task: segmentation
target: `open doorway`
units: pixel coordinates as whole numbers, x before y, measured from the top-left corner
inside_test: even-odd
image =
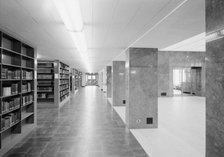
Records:
[[[182,95],[182,82],[183,82],[182,80],[183,76],[182,78],[183,70],[180,68],[176,68],[174,69],[173,70],[173,94],[174,96],[181,95]]]
[[[89,86],[93,86],[91,85],[97,86],[98,84],[98,74],[96,73],[86,73],[86,85]]]
[[[201,96],[202,94],[202,76],[201,78],[202,68],[200,67],[183,67],[181,68],[174,68],[173,71],[173,95],[176,96],[183,96],[192,95]]]

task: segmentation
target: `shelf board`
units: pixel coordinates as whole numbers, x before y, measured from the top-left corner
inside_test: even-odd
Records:
[[[53,91],[36,91],[39,93],[51,93],[55,91]]]
[[[14,65],[5,63],[0,63],[4,66],[8,66],[13,67],[20,68],[22,67],[18,65]]]
[[[22,66],[21,68],[23,69],[34,70],[34,68],[28,67],[26,67]]]
[[[50,79],[36,79],[39,80],[55,80],[52,78]]]
[[[21,93],[16,93],[18,94],[15,94],[7,96],[2,96],[2,98],[4,98],[16,96],[20,94]]]
[[[61,85],[65,85],[70,83],[62,83],[64,84],[59,84]]]
[[[21,53],[15,51],[2,47],[2,50],[8,51],[12,53],[14,53],[18,55],[21,55]]]
[[[21,106],[24,107],[25,107],[32,104],[34,102],[32,101],[27,103],[23,105]]]
[[[25,94],[33,92],[33,90],[30,91],[22,92],[22,94]]]
[[[47,75],[51,74],[55,74],[52,72],[48,73],[50,72],[46,73],[47,72],[37,72],[37,74],[49,74]]]
[[[59,78],[62,80],[69,80],[69,78]]]
[[[4,129],[0,131],[0,133],[2,133],[7,130],[11,128],[20,122],[18,119],[16,122],[11,124],[9,127]]]
[[[36,98],[39,100],[53,100],[55,98]]]
[[[14,108],[7,111],[1,114],[2,115],[4,115],[14,111],[20,109],[20,105],[16,107],[14,107]]]
[[[21,121],[22,121],[27,118],[31,116],[32,115],[34,115],[34,112],[31,113],[21,112]]]
[[[68,89],[69,89],[69,87],[61,90],[60,91],[60,92],[65,90]]]
[[[2,81],[20,81],[20,79],[2,79]]]
[[[35,79],[22,79],[22,81],[33,81]]]
[[[37,69],[54,69],[54,67],[37,67]]]
[[[68,94],[69,95],[68,93],[70,92],[68,92],[59,97],[62,97]]]
[[[53,84],[49,85],[44,85],[43,83],[42,85],[38,85],[36,86],[45,87],[50,87],[55,86]]]
[[[34,59],[35,58],[22,54],[20,55],[22,56],[30,59]]]

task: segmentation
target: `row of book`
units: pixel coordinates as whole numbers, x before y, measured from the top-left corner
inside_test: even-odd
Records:
[[[65,89],[67,90],[60,91],[60,97],[61,97],[66,94],[69,94],[69,89]]]
[[[16,94],[18,94],[18,83],[14,83],[13,85],[12,83],[10,87],[3,87],[3,96],[8,96]]]
[[[22,59],[22,67],[33,68],[34,66],[33,60],[27,59]]]
[[[53,86],[54,84],[54,82],[53,81],[49,81],[43,80],[45,81],[41,80],[38,80],[37,85],[38,86],[48,86],[46,85]]]
[[[60,73],[60,78],[63,79],[69,79],[69,75],[61,74]]]
[[[1,121],[2,127],[1,129],[4,130],[10,127],[14,124],[20,120],[20,116],[18,112],[14,112],[14,113],[7,114],[6,116],[2,117]]]
[[[29,95],[23,96],[22,99],[22,105],[25,106],[25,105],[30,103],[33,102],[33,95],[31,94]]]
[[[6,68],[2,68],[1,78],[4,79],[20,79],[20,74],[21,74],[20,70],[11,70]],[[33,72],[31,71],[27,71],[23,70],[22,73],[22,78],[25,79],[33,79]]]
[[[2,47],[6,48],[7,49],[13,50],[13,45],[12,47],[13,43],[12,41],[8,39],[3,37],[2,40]]]
[[[33,79],[33,72],[31,71],[27,71],[23,70],[22,73],[22,79]]]
[[[60,62],[60,68],[67,69],[65,68],[69,68],[67,65]]]
[[[44,68],[48,67],[49,68],[53,68],[54,67],[53,63],[38,63],[38,66],[37,64],[38,68]]]
[[[69,74],[69,70],[65,69],[61,69],[60,67],[60,73],[67,74]]]
[[[22,46],[21,51],[22,54],[30,57],[34,57],[34,54],[33,56],[34,52],[34,49],[29,47],[26,47]]]
[[[38,98],[44,99],[42,98],[54,98],[54,95],[49,93],[38,93],[37,97],[38,95]]]
[[[2,114],[9,111],[14,109],[18,107],[20,107],[20,99],[18,96],[17,98],[13,98],[10,100],[6,100],[2,102]]]
[[[69,96],[69,93],[66,94],[60,97],[60,102],[61,102]]]
[[[60,84],[70,83],[69,82],[69,80],[60,80]]]
[[[69,88],[69,84],[65,84],[60,86],[60,91],[65,89]]]
[[[53,87],[37,87],[37,89],[40,93],[42,91],[45,92],[43,91],[52,92],[53,91]]]
[[[22,93],[29,92],[31,91],[31,83],[27,82],[29,83],[23,84],[22,85]]]
[[[9,54],[5,55],[7,54],[2,54],[2,63],[9,64],[13,65],[20,66],[21,61],[20,63],[20,57],[13,56],[7,55]]]
[[[10,70],[6,68],[2,68],[1,78],[4,79],[20,79],[20,70]]]
[[[37,73],[38,72],[39,73],[53,73],[53,69],[38,69]]]
[[[37,79],[53,79],[53,75],[42,75],[38,74],[37,77]]]

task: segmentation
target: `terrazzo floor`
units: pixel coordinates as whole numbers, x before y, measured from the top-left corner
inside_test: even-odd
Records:
[[[80,89],[76,95],[72,97],[71,101],[63,106],[60,110],[56,109],[38,109],[37,120],[37,128],[23,141],[17,145],[4,156],[7,157],[146,157],[148,156],[141,146],[129,130],[125,126],[121,119],[108,102],[103,93],[99,89],[98,87],[91,86]]]
[[[182,97],[178,97],[162,97],[158,98],[158,129],[132,129],[131,131],[136,138],[150,157],[205,157],[205,97],[187,96]],[[125,106],[113,107],[119,115],[125,124]]]

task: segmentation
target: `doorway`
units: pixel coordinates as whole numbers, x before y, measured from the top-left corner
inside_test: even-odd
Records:
[[[176,96],[183,96],[192,95],[201,96],[202,94],[202,79],[201,75],[202,71],[202,67],[183,67],[181,68],[174,68],[173,71],[173,95]]]
[[[94,73],[86,73],[86,86],[97,86],[98,84],[98,74]]]
[[[180,68],[177,68],[173,69],[173,94],[174,96],[181,95],[182,95],[182,89],[183,75],[183,70]]]

